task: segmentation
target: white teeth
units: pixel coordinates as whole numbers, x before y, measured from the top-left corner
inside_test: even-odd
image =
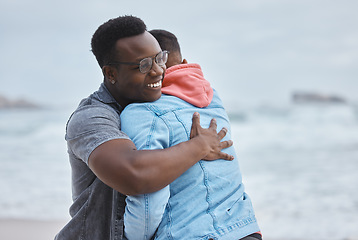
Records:
[[[162,83],[161,81],[158,82],[153,84],[152,82],[152,84],[148,84],[147,86],[152,88],[161,87]]]

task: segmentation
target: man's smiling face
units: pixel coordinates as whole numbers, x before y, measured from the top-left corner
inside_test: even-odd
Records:
[[[153,60],[153,64],[151,69],[149,72],[145,73],[140,72],[138,65],[131,65],[119,64],[114,71],[115,73],[113,77],[115,82],[115,84],[111,86],[111,92],[122,107],[134,102],[143,102],[154,101],[160,98],[162,81],[166,67],[165,66],[160,66]],[[142,34],[131,37],[123,38],[117,41],[115,47],[115,51],[118,59],[115,61],[122,62],[139,63],[143,58],[153,58],[161,51],[161,49],[156,39],[149,33],[146,31]]]

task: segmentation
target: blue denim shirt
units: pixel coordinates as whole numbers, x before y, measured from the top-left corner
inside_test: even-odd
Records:
[[[128,139],[127,135],[120,130],[121,125],[119,115],[122,109],[117,103],[103,84],[98,88],[100,89],[87,98],[82,100],[78,107],[68,121],[65,136],[67,142],[69,158],[72,171],[72,193],[73,203],[70,209],[71,221],[55,236],[55,240],[115,240],[123,238],[123,216],[125,204],[125,196],[114,190],[100,181],[88,166],[88,158],[92,151],[101,144],[112,139]]]
[[[214,161],[200,161],[188,170],[167,187],[155,193],[136,196],[128,196],[126,200],[127,204],[124,217],[125,225],[125,234],[128,239],[150,239],[157,229],[155,239],[214,239],[229,240],[238,239],[259,231],[250,197],[245,192],[237,157],[233,146],[223,151],[235,156],[233,161],[218,160]],[[218,130],[225,126],[229,131],[224,139],[231,139],[228,117],[216,92],[214,92],[214,96],[210,105],[205,108],[198,108],[176,97],[163,94],[159,100],[149,103],[129,104],[121,114],[122,130],[129,136],[139,149],[164,149],[189,139],[193,113],[196,111],[200,113],[201,125],[206,128],[213,117],[217,120]]]

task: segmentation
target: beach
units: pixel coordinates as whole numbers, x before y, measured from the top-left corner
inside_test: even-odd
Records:
[[[54,239],[54,237],[57,233],[66,223],[65,221],[58,220],[44,221],[36,220],[14,219],[0,219],[0,240],[20,240],[24,239],[31,240],[47,240]]]

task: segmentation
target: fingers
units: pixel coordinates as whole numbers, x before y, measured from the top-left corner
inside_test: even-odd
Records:
[[[221,148],[223,149],[231,147],[233,145],[233,141],[232,140],[229,140],[221,142]]]
[[[200,125],[200,116],[198,112],[195,112],[193,115],[192,119],[192,123],[190,135],[190,138],[192,138],[198,135],[198,127],[202,127]]]
[[[228,131],[229,130],[225,127],[223,127],[218,134],[218,136],[220,140],[224,138],[226,135]]]
[[[221,159],[226,160],[232,161],[234,158],[235,157],[226,153],[221,152],[219,155]]]
[[[234,158],[234,156],[228,154],[223,152],[220,152],[219,155],[220,158],[224,160],[227,160],[232,161]],[[221,147],[222,149],[231,147],[233,145],[233,141],[232,140],[229,140],[221,142]]]
[[[217,127],[217,123],[215,118],[211,119],[211,120],[210,124],[209,129],[214,129],[216,132]]]
[[[200,114],[197,112],[196,111],[193,115],[192,120],[192,128],[198,126],[200,126]]]
[[[196,124],[200,124],[200,114],[197,112],[196,111],[193,115],[192,121],[194,125],[194,122]]]

